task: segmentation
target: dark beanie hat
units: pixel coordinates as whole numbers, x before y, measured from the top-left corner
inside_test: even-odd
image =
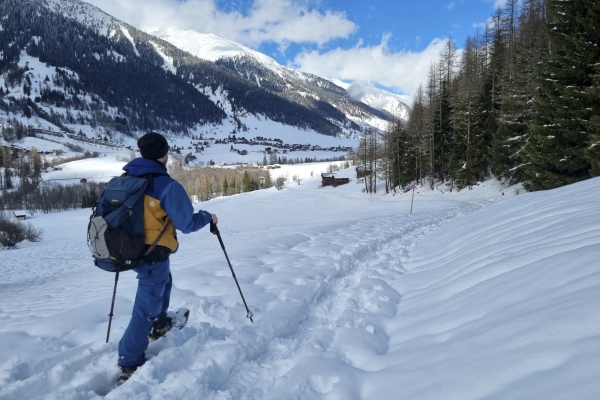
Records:
[[[137,142],[138,147],[143,158],[155,160],[159,159],[165,156],[169,150],[169,146],[164,136],[158,133],[154,132],[150,132],[142,136]]]

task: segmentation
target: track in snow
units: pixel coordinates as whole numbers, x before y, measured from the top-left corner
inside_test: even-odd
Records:
[[[118,370],[115,363],[119,335],[113,331],[110,343],[101,345],[96,342],[74,347],[70,344],[69,335],[42,343],[32,340],[36,346],[56,348],[53,357],[35,363],[23,361],[16,357],[3,365],[4,372],[0,372],[0,399],[20,398],[81,399],[103,396],[110,399],[152,398],[205,399],[271,399],[290,398],[290,391],[302,399],[319,398],[341,379],[352,379],[354,372],[368,370],[361,357],[368,354],[385,354],[388,349],[388,338],[385,332],[386,320],[395,316],[402,295],[390,286],[405,273],[402,262],[409,254],[409,248],[438,226],[481,207],[483,203],[472,203],[468,206],[416,216],[394,214],[370,218],[364,215],[357,219],[329,223],[327,227],[307,224],[293,232],[283,225],[268,232],[269,241],[261,240],[242,267],[260,272],[253,281],[254,297],[247,295],[248,283],[242,282],[242,289],[255,316],[255,324],[250,324],[240,303],[231,306],[191,292],[185,305],[192,311],[186,328],[150,345],[147,355],[150,359],[125,385],[115,389],[114,384]],[[81,272],[75,272],[63,282],[69,290],[56,294],[58,300],[66,302],[80,290]],[[88,319],[76,325],[84,327],[95,321],[92,334],[97,338],[106,333],[98,315],[86,315],[79,309],[73,316]],[[186,269],[174,271],[175,285],[184,285]],[[319,359],[323,369],[317,372],[306,366],[314,366],[313,359]],[[43,285],[39,294],[40,312],[44,312]],[[218,315],[234,321],[229,324],[219,324]],[[251,240],[251,233],[241,233],[239,240]],[[81,254],[81,248],[66,249],[75,255]],[[347,398],[351,399],[359,393],[348,389]],[[341,343],[354,343],[350,349]],[[242,266],[233,262],[237,272]]]
[[[321,358],[328,371],[343,368],[358,368],[361,351],[383,354],[387,351],[388,338],[384,331],[385,319],[395,316],[397,305],[403,297],[389,285],[405,273],[401,261],[408,256],[408,249],[427,233],[445,222],[478,208],[483,204],[473,203],[469,210],[461,209],[437,213],[425,220],[413,220],[408,216],[388,217],[343,224],[328,232],[314,234],[309,231],[287,235],[268,249],[261,249],[263,263],[272,265],[281,251],[296,253],[294,265],[288,265],[259,278],[256,284],[268,286],[269,281],[280,282],[269,275],[285,274],[286,268],[302,268],[308,271],[305,278],[296,278],[292,286],[287,286],[272,299],[255,324],[234,330],[220,329],[201,323],[196,331],[183,333],[165,349],[134,376],[133,381],[111,393],[108,398],[123,398],[156,392],[156,384],[169,387],[169,396],[176,398],[237,399],[271,399],[290,398],[290,388],[302,399],[327,393],[338,378],[327,379],[324,371],[305,372],[302,367],[303,360]],[[343,349],[336,346],[336,335],[353,336],[358,348]],[[321,273],[319,268],[325,266],[328,274]],[[236,312],[244,313],[240,307]]]

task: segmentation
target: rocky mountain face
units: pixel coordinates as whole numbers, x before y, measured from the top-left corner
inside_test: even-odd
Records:
[[[345,89],[325,79],[281,66],[267,56],[216,37],[203,38],[192,33],[183,34],[178,32],[146,33],[108,15],[90,4],[77,0],[1,0],[0,5],[0,114],[34,118],[71,131],[82,125],[111,134],[117,132],[129,135],[152,129],[187,135],[205,125],[217,126],[227,119],[234,122],[235,130],[245,131],[244,118],[251,115],[327,135],[349,137],[357,135],[368,126],[381,128],[392,115],[388,110],[375,108],[351,97]],[[203,46],[203,40],[220,44],[216,46]]]

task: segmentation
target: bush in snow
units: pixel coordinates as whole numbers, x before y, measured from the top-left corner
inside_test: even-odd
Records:
[[[283,186],[285,186],[286,179],[287,178],[279,176],[275,181],[275,186],[277,189],[278,190],[282,190]]]
[[[36,229],[32,224],[27,222],[25,223],[17,221],[12,221],[4,212],[0,212],[0,245],[7,247],[13,247],[24,240],[28,240],[34,242],[40,241],[43,234],[43,229]]]

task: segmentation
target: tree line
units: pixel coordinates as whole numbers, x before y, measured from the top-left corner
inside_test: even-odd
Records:
[[[169,174],[183,185],[191,199],[195,195],[199,201],[206,201],[216,197],[227,196],[262,189],[269,188],[273,186],[269,172],[267,170],[255,168],[249,169],[240,167],[238,168],[216,168],[196,166],[184,168],[183,158],[179,156],[174,156],[173,164],[169,168]]]
[[[0,198],[0,210],[26,210],[32,215],[38,212],[45,213],[43,214],[72,210],[79,208],[88,208],[93,206],[104,188],[104,183],[91,182],[67,185],[44,181],[36,182],[26,181],[16,188],[12,190],[4,190]]]
[[[26,210],[32,215],[37,212],[48,213],[93,207],[104,188],[105,183],[89,181],[84,183],[66,185],[52,182],[25,179],[16,187],[11,190],[3,190],[0,199],[0,210]],[[273,186],[269,172],[261,169],[241,169],[198,167],[183,167],[181,160],[177,161],[169,169],[170,175],[181,183],[192,200],[196,199],[200,201],[206,201],[217,197],[226,196],[268,188]]]
[[[373,171],[373,179],[385,180],[387,189],[408,185],[414,181],[425,181],[433,190],[434,182],[445,182],[458,188],[469,186],[491,175],[511,183],[522,182],[528,190],[550,189],[600,175],[600,28],[600,2],[585,0],[507,0],[505,6],[496,10],[485,29],[466,39],[463,52],[458,52],[453,40],[447,40],[438,60],[431,65],[427,81],[416,92],[409,121],[405,124],[396,121],[381,135],[369,130],[363,135],[356,158],[369,171]]]

